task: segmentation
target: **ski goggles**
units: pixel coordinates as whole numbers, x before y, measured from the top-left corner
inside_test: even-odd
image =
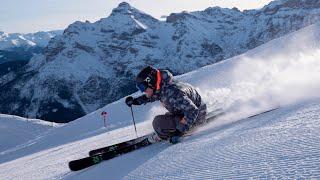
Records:
[[[136,86],[141,92],[145,92],[145,90],[146,90],[148,86],[142,83],[138,83],[140,84],[136,84]]]

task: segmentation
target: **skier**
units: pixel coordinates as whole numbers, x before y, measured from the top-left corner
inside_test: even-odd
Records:
[[[164,107],[169,111],[165,114],[156,116],[153,121],[153,127],[158,137],[164,140],[168,140],[173,143],[181,136],[195,126],[205,122],[205,117],[207,112],[206,104],[202,100],[196,89],[189,84],[173,80],[173,75],[167,70],[159,70],[153,67],[148,66],[139,73],[136,78],[136,85],[139,90],[145,94],[139,97],[135,98],[131,96],[127,97],[125,101],[128,106],[145,104],[159,100]]]

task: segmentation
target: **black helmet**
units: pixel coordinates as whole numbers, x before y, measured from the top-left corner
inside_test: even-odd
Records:
[[[145,68],[137,75],[136,80],[136,85],[138,89],[142,92],[144,92],[147,87],[152,88],[150,89],[154,89],[156,88],[157,76],[157,69],[152,67],[153,66],[148,66]]]

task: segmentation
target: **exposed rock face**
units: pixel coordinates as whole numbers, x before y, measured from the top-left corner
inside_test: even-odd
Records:
[[[68,122],[95,110],[124,96],[135,91],[134,77],[140,69],[147,65],[152,65],[156,67],[169,69],[175,74],[185,73],[203,66],[217,62],[245,52],[264,43],[319,21],[320,13],[319,1],[313,0],[309,1],[301,0],[284,0],[273,2],[259,10],[241,11],[235,8],[229,9],[216,7],[208,8],[204,11],[175,13],[167,17],[166,21],[160,21],[132,7],[127,3],[120,3],[118,7],[113,10],[110,16],[93,23],[77,21],[68,27],[63,34],[52,39],[46,47],[43,55],[35,56],[24,69],[16,73],[8,73],[0,79],[0,108],[3,113],[34,117],[59,122]]]
[[[51,31],[47,32],[41,32],[25,34],[15,33],[8,34],[0,31],[0,77],[8,73],[12,74],[17,73],[27,64],[34,54],[41,54],[44,48],[52,37],[62,34],[62,31]],[[2,112],[2,109],[0,109],[0,112]]]

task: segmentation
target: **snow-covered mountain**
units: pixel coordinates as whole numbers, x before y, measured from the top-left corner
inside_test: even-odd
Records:
[[[5,50],[22,47],[27,48],[33,47],[36,46],[43,47],[47,46],[48,43],[50,39],[57,35],[63,34],[61,30],[57,30],[55,31],[50,31],[46,32],[40,31],[41,32],[23,34],[21,33],[7,33],[0,31],[0,50]]]
[[[50,39],[57,35],[61,35],[63,31],[59,30],[55,30],[57,31],[50,31],[46,32],[40,31],[40,32],[24,34],[18,33],[7,33],[0,31],[0,64],[7,62],[18,61],[29,61],[32,57],[34,53],[42,53],[43,48],[46,47]]]
[[[23,34],[18,33],[14,33],[8,34],[0,31],[0,76],[8,73],[12,71],[15,72],[22,68],[26,64],[27,64],[34,54],[38,54],[42,53],[43,49],[48,43],[51,38],[57,35],[62,34],[62,31],[56,31],[42,32]]]
[[[269,41],[319,21],[320,13],[320,2],[315,0],[311,1],[299,0],[282,0],[273,2],[258,10],[240,11],[235,8],[231,9],[215,7],[207,8],[205,11],[174,13],[167,17],[166,21],[160,21],[124,2],[119,4],[108,17],[93,23],[87,22],[75,22],[66,29],[63,34],[52,39],[44,50],[44,54],[34,57],[26,68],[16,73],[9,73],[0,79],[0,108],[3,113],[34,117],[57,122],[64,122],[73,120],[95,110],[128,94],[136,91],[133,80],[137,72],[146,65],[153,65],[159,68],[169,69],[175,74],[181,74],[240,54]]]
[[[171,145],[166,142],[160,143],[116,158],[80,172],[69,172],[68,161],[87,156],[89,150],[127,140],[135,137],[134,129],[132,125],[130,110],[121,99],[64,126],[53,130],[30,145],[0,154],[0,179],[176,179],[309,179],[318,179],[320,175],[320,155],[319,151],[320,145],[320,60],[320,23],[276,39],[236,57],[175,77],[177,79],[188,82],[197,88],[208,106],[209,111],[222,107],[227,113],[198,131],[177,145]],[[137,126],[139,136],[152,131],[151,122],[154,116],[165,112],[159,103],[154,103],[143,106],[134,106],[135,119],[139,122]],[[103,128],[102,111],[108,111],[107,121],[108,129]],[[275,107],[279,109],[264,114],[248,118],[252,115]],[[1,145],[11,142],[5,140]]]

